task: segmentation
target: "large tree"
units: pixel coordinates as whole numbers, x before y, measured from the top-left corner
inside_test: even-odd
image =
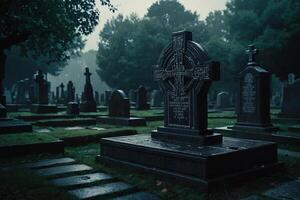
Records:
[[[103,30],[100,34],[100,39],[97,62],[99,68],[98,73],[102,80],[106,82],[111,88],[118,88],[126,90],[136,88],[141,84],[151,88],[156,87],[152,77],[153,67],[156,63],[160,53],[170,40],[172,32],[184,29],[202,31],[203,22],[201,23],[197,14],[186,10],[178,1],[158,1],[149,8],[147,13],[141,20],[134,15],[128,17],[120,16],[113,19],[105,25]]]
[[[95,6],[95,0],[40,0],[36,1],[24,0],[1,0],[0,5],[0,92],[1,97],[3,93],[3,86],[2,84],[4,77],[5,62],[7,57],[6,53],[13,47],[17,49],[24,55],[29,57],[38,58],[46,62],[57,62],[64,61],[74,54],[78,52],[83,46],[82,36],[91,33],[98,22],[99,13]],[[99,0],[104,4],[114,11],[115,8],[110,4],[109,0]],[[4,102],[2,98],[0,102]]]

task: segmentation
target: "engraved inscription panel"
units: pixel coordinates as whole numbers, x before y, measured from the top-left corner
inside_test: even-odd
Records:
[[[247,73],[244,77],[242,88],[242,110],[245,114],[246,113],[252,114],[256,112],[256,84],[254,76],[250,73]]]
[[[189,127],[191,122],[190,117],[190,96],[180,96],[168,95],[168,117],[169,125],[175,126],[178,127]]]

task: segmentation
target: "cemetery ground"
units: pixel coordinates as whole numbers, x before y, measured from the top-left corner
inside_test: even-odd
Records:
[[[147,121],[147,126],[137,127],[130,127],[101,124],[96,122],[95,116],[100,115],[105,115],[105,111],[94,113],[82,114],[75,118],[68,117],[59,119],[59,115],[35,115],[25,111],[21,112],[11,112],[10,116],[23,118],[33,123],[33,133],[5,134],[0,134],[0,152],[7,147],[12,147],[7,151],[2,151],[1,166],[11,168],[8,170],[1,170],[0,177],[1,181],[0,188],[0,195],[1,199],[75,199],[66,192],[66,188],[62,189],[54,186],[49,183],[45,177],[38,176],[37,174],[22,168],[12,168],[22,163],[33,162],[38,160],[54,158],[69,157],[75,159],[74,163],[85,164],[96,170],[110,174],[117,180],[133,185],[136,191],[147,191],[159,196],[162,199],[206,199],[208,196],[211,199],[242,199],[256,194],[258,199],[273,199],[264,196],[264,192],[281,184],[297,179],[300,175],[300,146],[279,144],[278,157],[279,161],[284,164],[284,168],[277,173],[269,174],[236,184],[225,184],[208,195],[200,189],[170,180],[134,172],[125,168],[112,167],[96,162],[95,158],[100,152],[98,140],[103,137],[108,137],[133,134],[148,134],[159,126],[163,124],[162,117],[163,110],[159,109],[154,110],[140,111],[132,110],[131,115],[141,117],[146,117]],[[50,154],[38,151],[28,152],[31,155],[17,156],[11,156],[14,146],[20,146],[24,145],[30,149],[30,145],[55,142],[56,141],[64,141],[65,147],[59,151],[55,151]],[[233,111],[210,112],[208,122],[210,128],[219,127],[230,125],[236,123],[236,117]],[[280,111],[272,109],[272,121],[274,125],[280,127],[280,134],[292,135],[300,137],[298,132],[287,131],[293,125],[300,123],[296,121],[277,119],[276,114]],[[101,196],[97,199],[108,199],[116,196]],[[83,172],[74,172],[70,175],[79,175]],[[54,150],[59,150],[59,146],[53,146]],[[96,183],[91,183],[87,186],[92,186]],[[7,153],[4,158],[3,152]],[[18,152],[21,154],[26,152]]]

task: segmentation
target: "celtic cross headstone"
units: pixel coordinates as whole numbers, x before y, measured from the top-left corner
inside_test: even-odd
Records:
[[[217,138],[213,137],[212,131],[207,128],[207,93],[212,82],[219,79],[220,71],[219,63],[211,61],[205,50],[198,44],[192,41],[192,33],[187,31],[173,33],[172,41],[164,50],[159,58],[158,69],[154,71],[154,80],[158,82],[160,87],[164,94],[165,108],[165,118],[163,127],[159,127],[156,131],[152,133],[152,137],[179,140],[197,141],[204,144],[222,140],[222,138],[219,134]]]

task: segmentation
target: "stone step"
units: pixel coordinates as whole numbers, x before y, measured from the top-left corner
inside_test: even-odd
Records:
[[[113,200],[157,200],[161,199],[157,196],[147,192],[137,192],[135,193],[129,194],[122,196],[111,199]]]
[[[82,164],[71,164],[73,165],[68,165],[52,167],[35,170],[37,173],[43,176],[48,176],[59,175],[68,173],[79,172],[92,170],[92,168],[86,165]]]
[[[278,149],[278,154],[287,156],[292,157],[300,158],[300,152],[292,151],[284,149]]]
[[[283,184],[279,186],[269,190],[263,193],[263,195],[277,200],[283,200],[281,199],[288,200],[300,200],[300,179],[298,178],[297,180],[286,183]]]
[[[91,174],[79,175],[67,177],[62,178],[58,178],[50,180],[51,183],[57,186],[62,187],[68,187],[75,186],[92,183],[100,181],[112,180],[113,178],[113,177],[107,174],[103,173],[93,173]]]
[[[37,168],[50,167],[56,165],[63,164],[67,164],[75,162],[75,160],[71,158],[65,157],[64,158],[50,159],[41,160],[37,162],[32,163],[28,163],[20,165],[20,167],[29,168]]]
[[[86,187],[69,191],[70,194],[78,198],[79,199],[85,199],[97,197],[102,197],[112,195],[119,195],[124,193],[135,189],[134,187],[126,183],[122,182],[112,182],[114,183],[109,183],[96,186]]]

